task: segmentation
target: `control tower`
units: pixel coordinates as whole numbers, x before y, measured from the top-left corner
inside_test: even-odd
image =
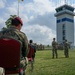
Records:
[[[64,41],[66,38],[69,43],[71,48],[72,47],[74,46],[74,18],[75,14],[74,11],[74,7],[73,7],[69,5],[65,4],[61,6],[56,8],[56,14],[55,12],[56,21],[56,25],[57,35],[56,33],[57,37],[57,40],[58,44],[62,44],[62,46]]]

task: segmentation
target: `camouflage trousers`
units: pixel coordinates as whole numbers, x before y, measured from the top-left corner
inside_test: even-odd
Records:
[[[69,57],[69,53],[68,48],[65,48],[64,50],[64,54],[67,59]]]
[[[22,58],[20,62],[20,68],[22,68],[26,69],[28,62],[27,56],[26,58]]]
[[[57,59],[58,57],[57,49],[52,49],[52,57],[53,59],[55,55]]]

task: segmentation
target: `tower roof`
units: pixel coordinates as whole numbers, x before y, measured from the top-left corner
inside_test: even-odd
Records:
[[[55,9],[57,10],[55,11],[59,12],[63,10],[64,9],[66,9],[73,12],[74,11],[74,7],[73,7],[69,5],[66,4],[61,6]]]
[[[66,5],[63,5],[55,9],[57,13],[55,13],[55,16],[58,16],[64,14],[68,14],[74,16],[75,16],[74,9],[75,8],[69,5],[65,4]]]

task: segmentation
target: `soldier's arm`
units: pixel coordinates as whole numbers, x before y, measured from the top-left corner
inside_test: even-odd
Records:
[[[58,43],[56,41],[56,49],[58,49]]]
[[[52,47],[53,45],[53,40],[52,42]]]
[[[25,33],[21,32],[22,41],[23,45],[22,50],[22,55],[23,57],[27,57],[29,51],[28,46],[28,41],[27,37]]]
[[[70,44],[68,42],[68,48],[70,48]]]
[[[25,58],[27,56],[29,51],[28,46],[28,40],[26,35],[24,33],[24,40],[25,52]]]

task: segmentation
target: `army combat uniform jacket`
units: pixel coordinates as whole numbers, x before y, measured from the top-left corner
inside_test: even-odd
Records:
[[[52,47],[53,49],[57,49],[57,45],[58,45],[56,41],[52,41]]]
[[[28,41],[26,35],[22,32],[18,30],[15,26],[10,26],[9,28],[5,29],[4,30],[0,32],[0,37],[3,36],[13,38],[17,40],[21,41],[22,45],[22,49],[21,54],[22,57],[27,57],[28,51]]]
[[[57,42],[56,41],[52,41],[52,57],[53,59],[56,54],[56,58],[58,58],[57,47]]]

